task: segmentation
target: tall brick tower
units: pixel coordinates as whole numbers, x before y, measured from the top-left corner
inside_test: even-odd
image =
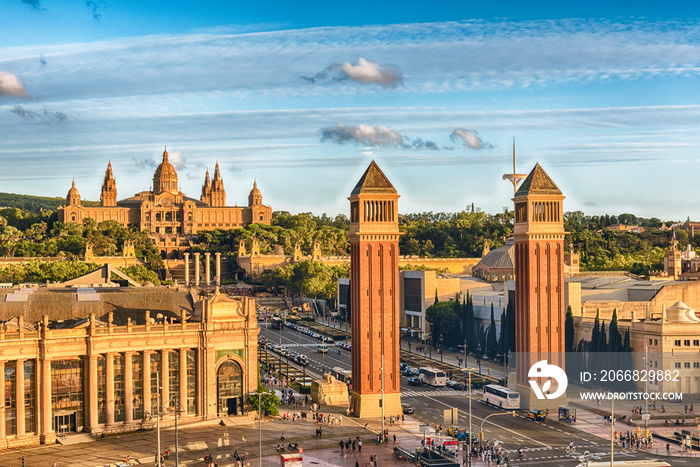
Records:
[[[516,384],[524,403],[533,408],[546,408],[549,401],[535,399],[528,381],[528,371],[535,362],[542,360],[563,367],[565,307],[564,282],[564,241],[563,206],[564,197],[559,189],[538,163],[515,193],[513,200],[515,205],[514,239],[515,257]],[[556,385],[553,380],[551,392],[555,391]]]
[[[351,408],[355,414],[361,417],[376,417],[382,415],[382,410],[388,415],[401,413],[400,377],[399,368],[399,270],[398,266],[399,244],[398,211],[397,204],[399,196],[396,190],[373,160],[351,193],[350,199],[351,291],[352,360],[352,375]],[[382,399],[382,372],[384,376]]]

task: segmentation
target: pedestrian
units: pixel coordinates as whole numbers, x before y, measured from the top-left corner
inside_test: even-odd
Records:
[[[396,434],[393,434],[393,440],[394,444],[396,444],[396,440],[397,440]]]
[[[688,412],[688,405],[686,402],[684,409],[685,407],[685,414],[689,413]]]
[[[357,444],[358,446],[358,453],[361,453],[362,445],[362,441],[360,440],[359,439]]]
[[[25,456],[22,456],[21,460],[22,462],[22,467],[26,467],[26,461]]]
[[[53,467],[57,467],[57,464],[55,460],[54,459],[52,466]]]
[[[690,412],[691,414],[694,413],[693,405],[691,402],[690,407]]]
[[[355,465],[355,467],[360,467],[360,465],[359,460],[356,460]]]

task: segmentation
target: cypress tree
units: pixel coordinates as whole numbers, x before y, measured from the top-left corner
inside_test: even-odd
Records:
[[[600,333],[599,327],[600,321],[599,317],[600,313],[598,309],[595,318],[591,336],[591,340],[589,346],[589,352],[598,352],[598,345]]]
[[[516,327],[514,301],[509,301],[506,310],[506,317],[508,324],[508,350],[514,352],[516,347],[516,336],[515,329]]]
[[[475,334],[475,328],[474,313],[472,297],[468,293],[467,298],[467,341],[469,348],[470,352],[476,352],[478,345],[479,340],[478,339],[479,335]]]
[[[623,352],[629,353],[633,351],[632,350],[630,340],[630,334],[629,329],[628,327],[625,331],[623,347]]]
[[[491,305],[491,319],[489,328],[488,333],[488,340],[487,344],[488,354],[491,359],[495,358],[497,354],[497,337],[495,320],[493,302]]]
[[[435,292],[435,299],[434,304],[438,303],[439,301],[438,291],[436,287]]]
[[[606,334],[604,321],[603,320],[600,324],[600,328],[598,345],[597,352],[605,352],[607,349]]]
[[[574,352],[575,340],[575,334],[572,307],[568,305],[565,321],[565,352],[569,353]]]
[[[508,352],[508,326],[506,314],[506,311],[504,310],[501,315],[500,321],[501,323],[500,335],[498,343],[499,353],[506,356]]]
[[[622,351],[622,337],[619,331],[618,325],[618,321],[617,312],[614,308],[612,319],[609,326],[608,339],[608,352],[618,352]]]

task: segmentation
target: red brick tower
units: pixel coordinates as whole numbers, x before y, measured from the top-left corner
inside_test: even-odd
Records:
[[[398,266],[399,238],[397,201],[399,197],[396,190],[373,160],[370,165],[351,193],[350,199],[351,291],[352,373],[351,410],[360,417],[376,417],[382,415],[382,407],[386,416],[401,413],[399,358],[399,270]],[[384,395],[382,404],[382,356],[384,372]]]
[[[538,163],[515,193],[514,199],[515,207],[514,240],[515,248],[515,278],[516,381],[525,405],[533,399],[528,380],[528,371],[533,364],[541,360],[563,367],[565,307],[564,282],[564,252],[563,243],[565,234],[563,222],[563,203],[564,197],[559,189]],[[545,407],[548,402],[535,399],[529,405],[533,407]]]

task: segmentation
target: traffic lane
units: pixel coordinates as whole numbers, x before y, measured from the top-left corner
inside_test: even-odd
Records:
[[[485,404],[477,396],[472,401],[472,423],[474,432],[477,433],[484,418],[489,415],[500,414],[487,419],[484,425],[485,438],[491,440],[496,439],[513,445],[516,450],[518,446],[539,447],[564,447],[573,439],[579,439],[585,443],[596,442],[593,437],[574,429],[570,426],[556,421],[537,422],[527,419],[526,411],[516,410],[516,417],[512,417],[509,411],[499,409]],[[456,406],[459,410],[459,426],[468,427],[468,400],[465,393],[456,390],[453,395],[446,389],[421,388],[422,390],[411,391],[411,394],[420,394],[413,396],[403,393],[402,399],[416,409],[414,417],[428,424],[443,424],[444,429],[443,410]]]
[[[274,344],[281,345],[296,353],[306,355],[309,360],[309,365],[307,365],[307,371],[312,371],[320,375],[324,366],[326,370],[330,368],[337,367],[347,370],[351,368],[351,361],[350,353],[343,350],[338,355],[337,348],[332,344],[327,344],[329,349],[325,356],[317,351],[318,346],[322,344],[322,342],[307,335],[293,330],[289,328],[284,328],[281,330],[268,329],[269,332],[267,336],[269,341]]]

